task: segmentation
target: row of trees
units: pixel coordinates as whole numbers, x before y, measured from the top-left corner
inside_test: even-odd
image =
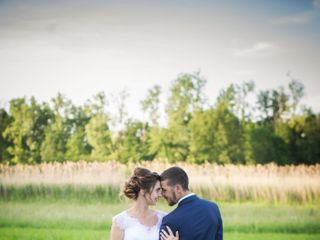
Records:
[[[206,81],[199,73],[179,75],[171,85],[169,97],[165,105],[165,110],[167,122],[165,127],[159,125],[161,86],[155,86],[149,90],[146,97],[141,103],[142,110],[149,116],[147,121],[136,120],[126,117],[125,102],[126,93],[122,91],[119,98],[117,115],[109,114],[107,99],[105,93],[99,93],[82,106],[77,106],[60,94],[49,103],[38,103],[34,97],[11,99],[8,112],[5,108],[0,109],[0,162],[13,164],[20,163],[35,163],[72,160],[107,160],[114,159],[123,163],[160,158],[173,162],[184,161],[199,163],[205,162],[245,164],[265,163],[274,162],[278,164],[311,164],[320,163],[320,116],[305,107],[301,108],[300,100],[304,95],[304,86],[292,78],[288,87],[256,92],[254,82],[246,82],[240,85],[234,84],[221,91],[215,102],[211,105],[204,92]],[[248,100],[254,96],[254,101]]]

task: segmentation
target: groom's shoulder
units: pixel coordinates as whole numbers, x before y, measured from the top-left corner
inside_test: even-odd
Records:
[[[208,205],[206,206],[214,208],[219,208],[217,204],[215,202],[200,198],[199,197],[199,202],[204,205]]]
[[[168,221],[175,220],[175,218],[176,218],[180,215],[178,209],[179,208],[177,208],[173,210],[165,215],[164,215],[163,219],[164,221]]]

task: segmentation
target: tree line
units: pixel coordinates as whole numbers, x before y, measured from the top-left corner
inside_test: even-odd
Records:
[[[12,99],[9,103],[9,108],[0,108],[0,163],[16,164],[21,163],[32,164],[46,162],[78,161],[82,160],[91,161],[95,160],[102,161],[115,160],[122,163],[145,161],[160,159],[171,162],[183,161],[200,164],[206,162],[222,164],[264,164],[272,162],[282,165],[287,164],[313,164],[320,163],[320,115],[300,103],[305,91],[303,84],[289,76],[291,80],[287,87],[280,87],[276,89],[256,91],[254,82],[245,82],[241,84],[232,84],[220,91],[219,95],[212,104],[205,95],[206,79],[197,72],[181,74],[171,83],[169,96],[165,104],[165,113],[166,123],[163,127],[159,122],[161,111],[161,87],[157,85],[148,90],[146,97],[141,102],[141,109],[149,118],[144,121],[128,117],[125,108],[126,91],[121,92],[118,97],[116,115],[107,110],[110,104],[104,92],[100,92],[81,106],[77,106],[60,93],[49,102],[40,103],[33,97]]]

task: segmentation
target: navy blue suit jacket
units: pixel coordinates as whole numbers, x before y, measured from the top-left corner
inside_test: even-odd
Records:
[[[172,230],[175,235],[176,230],[179,232],[180,240],[223,240],[223,227],[222,220],[219,208],[215,203],[198,198],[195,194],[181,201],[176,209],[171,212],[163,218],[161,226],[160,231],[163,229],[167,230],[166,226],[169,226]]]

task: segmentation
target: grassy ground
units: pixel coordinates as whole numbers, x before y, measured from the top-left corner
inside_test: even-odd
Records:
[[[13,239],[36,240],[40,240],[47,239],[45,240],[66,239],[73,239],[96,240],[109,239],[109,232],[104,231],[100,230],[86,230],[79,229],[75,230],[55,229],[50,230],[44,229],[6,228],[0,228],[0,239]],[[285,240],[318,240],[320,236],[319,234],[295,234],[277,233],[279,234],[271,233],[261,233],[257,234],[245,233],[224,233],[224,239],[229,240]]]
[[[110,239],[111,217],[130,206],[129,202],[119,202],[119,192],[123,183],[132,173],[135,164],[124,165],[112,162],[104,163],[68,162],[64,163],[8,166],[0,164],[0,240],[27,239],[38,240],[63,239]],[[215,199],[220,202],[220,206],[224,223],[224,240],[231,240],[271,240],[283,239],[287,240],[320,239],[320,165],[310,166],[277,166],[273,164],[262,166],[258,165],[254,166],[228,165],[223,166],[212,164],[197,165],[181,164],[192,180],[190,186],[194,192],[207,199]],[[144,166],[155,171],[160,172],[172,165],[165,163],[145,162]],[[164,202],[160,202],[156,207],[167,212],[171,210]]]
[[[302,165],[294,166],[278,166],[274,164],[262,165],[226,165],[206,164],[200,165],[181,163],[176,163],[188,173],[190,180],[190,187],[192,191],[207,199],[215,199],[222,202],[267,202],[277,204],[312,204],[320,201],[320,164],[309,166]],[[104,200],[112,201],[116,200],[123,183],[130,177],[137,164],[131,163],[126,165],[114,162],[82,162],[48,163],[33,165],[23,165],[9,166],[0,164],[0,198],[10,201],[15,200],[27,200],[40,198],[57,199],[81,199],[81,201]],[[146,161],[138,164],[159,173],[174,165],[157,161]]]
[[[93,203],[85,203],[65,201],[59,201],[55,202],[45,201],[24,202],[18,201],[0,201],[0,239],[12,240],[19,239],[109,239],[110,232],[111,218],[117,213],[129,207],[130,203],[103,203],[99,202]],[[285,239],[294,240],[311,239],[320,239],[320,216],[319,205],[298,206],[298,205],[273,205],[246,203],[245,204],[220,204],[225,229],[224,234],[224,239],[231,240],[235,239],[240,240]],[[165,211],[170,211],[170,208],[162,202],[156,207]]]

